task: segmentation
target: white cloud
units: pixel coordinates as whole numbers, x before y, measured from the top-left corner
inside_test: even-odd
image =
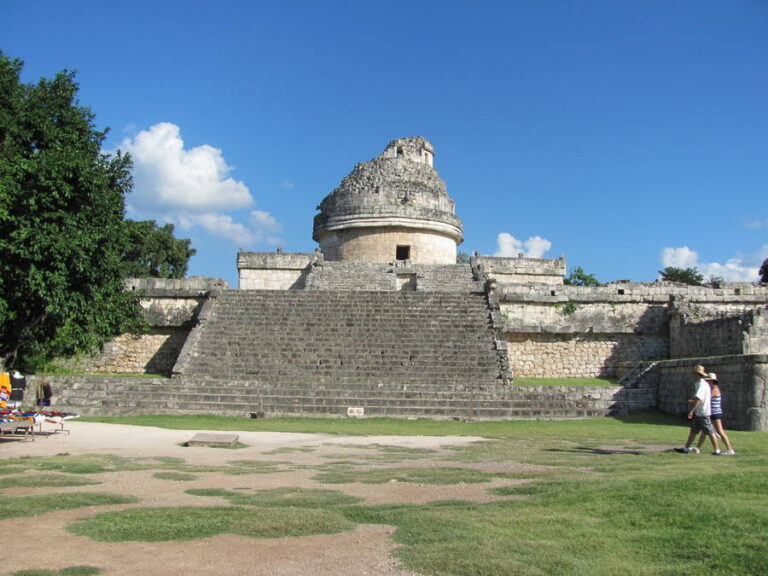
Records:
[[[670,266],[680,268],[697,268],[704,277],[716,276],[721,277],[727,281],[739,281],[754,282],[759,280],[759,270],[762,263],[768,256],[768,243],[755,253],[747,255],[738,255],[729,259],[724,263],[713,263],[699,262],[699,256],[697,252],[691,250],[687,247],[673,248],[663,248],[661,256],[661,262],[664,267]]]
[[[698,253],[689,249],[688,247],[682,247],[678,248],[663,248],[661,256],[661,260],[664,267],[687,268],[697,267]]]
[[[239,247],[248,249],[262,243],[277,245],[282,241],[277,236],[283,227],[268,212],[253,209],[242,223],[231,212],[253,207],[255,203],[247,185],[228,176],[233,168],[227,164],[221,150],[206,144],[185,150],[180,128],[175,124],[162,122],[123,140],[118,148],[131,154],[134,166],[134,187],[127,199],[128,214],[177,224],[186,229],[198,227],[213,235],[227,239]]]
[[[219,149],[207,145],[185,150],[179,127],[164,121],[153,126],[148,130],[142,131],[134,138],[125,138],[119,148],[130,153],[134,162],[134,190],[129,200],[138,209],[180,209],[186,211],[204,213],[213,210],[222,210],[243,208],[252,205],[254,201],[247,187],[241,182],[228,177],[231,167],[227,165]]]
[[[187,228],[197,225],[215,235],[228,239],[238,246],[249,246],[255,243],[254,232],[244,225],[234,221],[232,217],[228,215],[218,214],[197,214],[192,216],[184,216],[182,219],[182,225]]]
[[[542,258],[552,246],[551,242],[539,236],[530,237],[524,242],[507,233],[499,233],[497,239],[497,243],[498,249],[494,256],[501,257],[517,257],[522,253],[524,257],[533,258]]]

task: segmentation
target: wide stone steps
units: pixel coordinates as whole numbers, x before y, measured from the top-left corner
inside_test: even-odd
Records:
[[[313,415],[346,416],[348,408],[364,408],[364,416],[425,417],[475,419],[581,418],[609,415],[651,406],[653,391],[606,388],[556,387],[520,387],[486,383],[473,387],[460,384],[430,386],[426,385],[351,385],[323,386],[312,383],[270,384],[259,382],[213,381],[180,382],[176,380],[152,379],[95,378],[67,381],[66,377],[56,382],[55,409],[75,411],[84,414],[163,414],[168,413],[211,414],[244,416],[254,413],[267,416],[292,415],[302,416]]]
[[[326,382],[335,378],[395,382],[434,382],[457,377],[478,380],[499,378],[501,370],[487,299],[483,293],[324,291],[225,291],[214,300],[207,316],[203,318],[184,361],[178,364],[175,372],[186,377],[213,375],[226,378],[279,380],[302,379]]]

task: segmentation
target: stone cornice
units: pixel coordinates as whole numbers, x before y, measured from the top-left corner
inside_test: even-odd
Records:
[[[457,219],[453,217],[457,222],[449,222],[426,218],[409,217],[404,215],[397,215],[363,214],[359,213],[354,215],[327,218],[320,222],[316,217],[313,235],[313,239],[319,241],[319,235],[325,232],[350,229],[393,227],[414,229],[439,233],[450,237],[458,243],[463,242],[463,235],[461,226]]]

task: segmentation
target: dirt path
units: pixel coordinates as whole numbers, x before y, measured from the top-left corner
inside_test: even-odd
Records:
[[[352,531],[339,534],[269,539],[224,535],[187,542],[136,542],[102,543],[68,533],[64,526],[73,520],[108,510],[153,506],[198,506],[226,504],[222,499],[191,496],[184,492],[190,488],[263,489],[283,487],[330,488],[313,480],[314,468],[339,458],[364,458],[379,446],[434,450],[436,455],[400,463],[389,460],[387,465],[432,466],[446,447],[465,445],[482,439],[466,437],[349,436],[258,432],[239,432],[239,441],[247,447],[235,450],[183,447],[197,432],[90,423],[74,421],[66,425],[72,432],[39,436],[34,441],[0,440],[0,459],[59,455],[111,454],[129,458],[164,457],[181,458],[193,465],[222,466],[237,460],[254,460],[286,464],[285,470],[267,474],[230,475],[214,472],[199,473],[196,480],[183,482],[155,479],[153,470],[111,472],[87,477],[104,482],[95,486],[46,489],[47,493],[90,490],[136,496],[138,504],[54,512],[35,518],[18,518],[1,521],[4,555],[3,574],[32,569],[57,569],[79,565],[102,567],[104,575],[281,575],[332,576],[356,575],[410,576],[396,561],[392,526],[360,525]],[[429,485],[401,482],[381,484],[334,484],[332,488],[363,499],[362,504],[419,503],[450,499],[484,502],[493,500],[487,489],[510,482],[501,480],[482,484]],[[3,491],[8,496],[42,493],[40,488],[14,488]]]

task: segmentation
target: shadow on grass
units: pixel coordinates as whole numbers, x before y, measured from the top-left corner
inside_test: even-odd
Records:
[[[625,415],[611,417],[615,420],[622,423],[636,425],[683,425],[688,426],[690,422],[685,417],[685,415],[676,415],[665,413],[655,409],[651,410],[640,410],[631,412]]]
[[[646,455],[651,452],[646,451],[622,449],[609,449],[590,447],[575,447],[570,449],[558,448],[547,448],[542,450],[543,452],[558,453],[573,453],[582,454],[607,455],[615,455],[619,454],[626,455]]]

